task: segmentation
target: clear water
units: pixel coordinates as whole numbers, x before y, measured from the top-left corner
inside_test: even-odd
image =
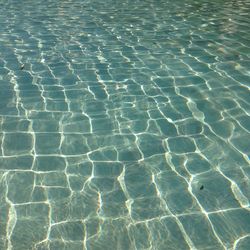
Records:
[[[31,249],[109,250],[148,249],[156,250],[181,249],[250,249],[250,213],[249,209],[250,189],[250,114],[250,1],[206,1],[202,0],[164,1],[113,1],[109,0],[69,1],[10,1],[1,1],[0,14],[0,184],[0,249],[26,250]]]

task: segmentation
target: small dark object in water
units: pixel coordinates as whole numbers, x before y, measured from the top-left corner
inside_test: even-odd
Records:
[[[200,190],[203,190],[204,188],[204,186],[202,184],[200,187]]]
[[[21,70],[23,70],[25,66],[23,63],[20,67]]]

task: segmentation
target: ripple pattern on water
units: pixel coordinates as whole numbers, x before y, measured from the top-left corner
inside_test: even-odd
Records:
[[[25,0],[21,1],[3,1],[0,11],[0,189],[0,248],[9,250],[104,249],[248,249],[250,242],[250,214],[249,210],[250,190],[250,92],[250,1],[218,1],[210,2],[206,0],[162,1],[97,1],[35,1]]]

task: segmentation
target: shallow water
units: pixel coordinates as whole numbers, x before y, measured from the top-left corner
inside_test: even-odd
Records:
[[[0,249],[16,250],[39,249],[92,249],[132,249],[184,249],[250,249],[250,214],[249,210],[250,188],[250,113],[250,1],[156,1],[82,1],[71,1],[1,1],[0,16],[0,205]]]

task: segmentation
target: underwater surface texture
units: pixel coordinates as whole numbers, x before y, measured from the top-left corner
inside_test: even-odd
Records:
[[[250,249],[250,115],[250,1],[204,0],[140,0],[67,0],[34,1],[0,0],[0,250],[7,250],[177,250],[195,249],[199,250]]]

